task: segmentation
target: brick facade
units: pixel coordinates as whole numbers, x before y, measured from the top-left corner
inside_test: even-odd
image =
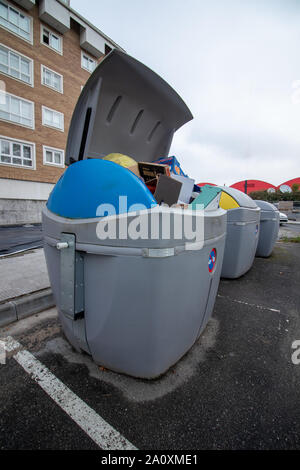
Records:
[[[53,29],[39,20],[38,5],[28,11],[22,9],[19,5],[15,5],[17,9],[24,12],[27,16],[33,17],[33,45],[0,27],[0,43],[34,60],[34,87],[0,73],[0,80],[4,81],[8,92],[34,102],[35,126],[34,130],[0,120],[0,135],[16,139],[36,143],[36,169],[26,169],[0,164],[0,178],[4,178],[51,183],[55,183],[64,170],[57,167],[43,164],[43,145],[65,150],[66,141],[69,125],[73,110],[83,86],[91,74],[81,67],[80,26],[71,19],[71,29],[63,35],[63,56],[41,43],[41,23],[49,29]],[[47,127],[42,125],[42,105],[63,113],[64,117],[64,132]],[[63,94],[41,84],[41,64],[62,75],[63,75]],[[11,5],[15,4],[12,0]]]

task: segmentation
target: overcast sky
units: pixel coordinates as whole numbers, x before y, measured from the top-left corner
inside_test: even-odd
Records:
[[[261,179],[276,184],[300,175],[300,0],[84,0],[71,0],[71,6],[124,48],[128,53],[147,65],[169,82],[182,97],[193,113],[194,119],[175,134],[170,153],[176,155],[185,171],[198,182],[208,181],[228,185],[243,179]]]

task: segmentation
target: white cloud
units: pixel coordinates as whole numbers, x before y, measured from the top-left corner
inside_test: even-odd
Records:
[[[237,0],[184,0],[147,0],[111,0],[108,4],[103,2],[72,0],[72,6],[123,46],[126,50],[165,78],[185,100],[194,115],[194,119],[175,134],[171,150],[181,162],[184,169],[198,181],[214,181],[220,183],[229,183],[247,178],[263,179],[275,184],[300,175],[299,157],[300,151],[300,72],[299,48],[300,44],[300,2],[296,0],[252,0],[248,3]]]

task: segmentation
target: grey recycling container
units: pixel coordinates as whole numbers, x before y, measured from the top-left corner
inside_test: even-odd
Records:
[[[260,215],[260,230],[258,243],[256,252],[256,256],[263,257],[269,257],[271,254],[278,237],[280,217],[278,209],[272,204],[268,202],[260,200],[254,201],[261,210]]]
[[[221,277],[228,278],[238,278],[249,270],[253,263],[257,247],[259,234],[260,218],[260,209],[252,199],[244,193],[232,187],[204,185],[201,189],[199,195],[191,205],[192,208],[197,204],[201,203],[207,208],[218,206],[227,210],[227,231],[223,263]]]
[[[237,278],[243,275],[252,267],[258,243],[260,223],[260,209],[252,199],[244,193],[234,188],[222,186],[221,188],[223,193],[231,198],[236,203],[230,208],[230,203],[228,198],[221,196],[220,205],[227,209],[227,232],[221,277],[228,278]]]
[[[168,84],[144,65],[122,52],[114,50],[103,60],[90,77],[79,98],[72,117],[65,154],[66,170],[54,188],[43,213],[44,247],[50,281],[64,333],[74,347],[91,355],[96,363],[112,370],[141,378],[155,378],[163,373],[186,353],[202,332],[212,313],[220,278],[226,235],[226,212],[220,208],[210,211],[186,212],[188,219],[196,228],[199,221],[196,240],[192,240],[184,233],[178,238],[178,221],[181,216],[180,209],[158,206],[143,182],[130,171],[102,158],[109,153],[116,152],[131,156],[137,161],[153,161],[168,154],[174,132],[193,117],[182,100]],[[124,237],[118,229],[115,238],[99,238],[101,230],[112,222],[126,230],[135,226],[138,218],[141,227],[146,221],[147,233],[143,238]],[[114,199],[125,194],[139,205],[141,201],[148,207],[144,210],[121,210]],[[153,235],[166,216],[170,216],[170,233],[166,238],[161,228]],[[118,209],[112,216],[102,212],[102,202]]]

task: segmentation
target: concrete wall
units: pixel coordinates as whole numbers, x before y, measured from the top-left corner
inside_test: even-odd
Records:
[[[41,223],[41,213],[42,209],[45,205],[46,201],[36,200],[29,200],[7,199],[0,199],[0,226],[7,225],[20,225],[28,223]]]
[[[28,223],[41,223],[41,211],[45,204],[54,185],[47,183],[33,182],[16,180],[4,179],[0,178],[0,225],[16,225]]]
[[[292,210],[293,208],[293,201],[279,201],[278,205],[278,209],[281,210]]]
[[[54,186],[54,184],[37,182],[28,181],[16,180],[5,178],[0,178],[0,199],[35,200],[39,200],[44,201],[48,199],[50,193]]]
[[[104,38],[100,36],[97,32],[88,26],[84,27],[86,28],[81,28],[80,40],[80,44],[82,48],[89,52],[91,54],[98,58],[102,56],[101,55],[105,54],[105,42]]]
[[[70,11],[58,2],[54,0],[41,0],[39,4],[39,15],[40,19],[54,28],[58,31],[63,34],[67,32],[70,28]]]

